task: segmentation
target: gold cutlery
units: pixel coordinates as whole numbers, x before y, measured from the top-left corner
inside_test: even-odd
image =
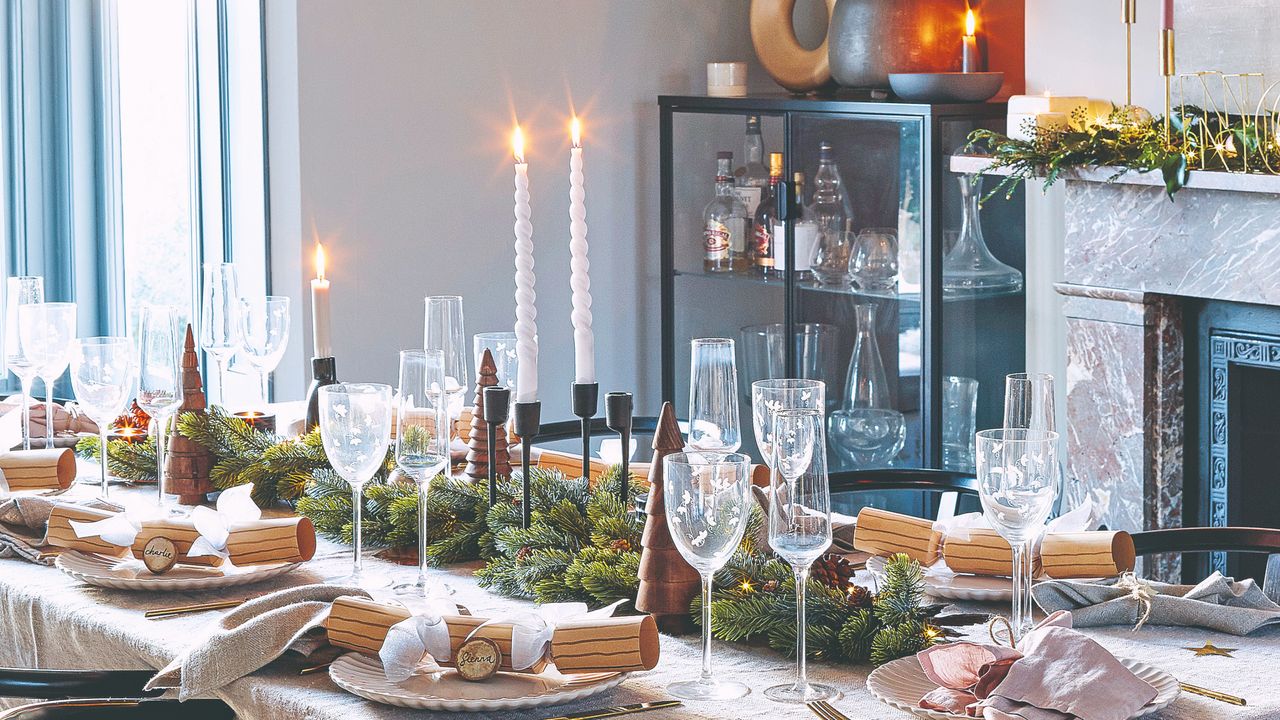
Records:
[[[594,720],[664,708],[672,708],[682,706],[681,702],[677,700],[666,700],[664,701],[647,702],[628,705],[616,706],[569,715],[551,718],[547,720]]]
[[[145,612],[144,617],[150,619],[175,616],[182,614],[234,608],[246,602],[248,598],[220,601],[154,609]]]
[[[307,675],[312,674],[326,670],[332,665],[332,660],[321,664],[304,668],[299,671],[298,675]]]
[[[1246,706],[1246,699],[1183,682],[1178,684],[1183,691],[1237,706]]]
[[[806,703],[806,706],[816,715],[823,720],[851,720],[829,703],[825,701],[814,701]]]

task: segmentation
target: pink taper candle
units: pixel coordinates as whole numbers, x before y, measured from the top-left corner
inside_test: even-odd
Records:
[[[1162,25],[1162,29],[1170,30],[1174,29],[1174,0],[1163,0]]]

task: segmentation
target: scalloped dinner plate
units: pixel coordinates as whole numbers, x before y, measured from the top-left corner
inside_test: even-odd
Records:
[[[70,576],[88,584],[120,590],[166,592],[211,590],[253,584],[282,575],[298,567],[301,563],[294,562],[238,567],[215,568],[183,565],[175,567],[165,574],[156,575],[147,570],[141,561],[131,558],[115,558],[69,550],[59,554],[55,561],[55,566]]]
[[[1012,582],[1010,578],[1003,578],[958,574],[947,576],[931,575],[926,572],[924,579],[926,593],[936,598],[980,602],[1012,602]],[[873,556],[867,559],[867,570],[879,576],[883,575],[886,562],[883,557]]]

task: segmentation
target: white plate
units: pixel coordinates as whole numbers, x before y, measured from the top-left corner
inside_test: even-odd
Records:
[[[991,602],[1012,602],[1012,582],[1010,578],[1002,578],[961,574],[931,575],[926,570],[925,581],[926,593],[937,598],[968,601]],[[886,563],[885,558],[874,556],[867,559],[867,570],[879,576],[883,576]]]
[[[115,558],[69,550],[58,555],[54,564],[65,573],[88,584],[122,590],[155,591],[182,591],[218,589],[255,583],[279,576],[298,567],[302,563],[281,563],[240,567],[214,568],[180,565],[161,575],[151,574],[140,561],[132,558]]]
[[[479,683],[462,680],[452,670],[426,675],[416,675],[398,685],[386,679],[380,660],[355,653],[350,653],[337,659],[329,668],[330,677],[339,687],[363,698],[386,704],[418,709],[453,711],[493,711],[557,705],[600,694],[619,685],[629,674],[616,672],[570,675],[562,675],[550,668],[540,674],[500,673],[491,680]]]
[[[895,708],[932,720],[969,720],[967,716],[919,708],[919,701],[923,696],[937,687],[925,674],[916,657],[909,656],[888,663],[874,670],[868,677],[866,683],[868,689],[875,698]],[[1180,689],[1176,679],[1162,670],[1138,661],[1120,658],[1120,662],[1138,677],[1152,685],[1157,690],[1157,697],[1130,718],[1139,718],[1166,707],[1178,696]]]

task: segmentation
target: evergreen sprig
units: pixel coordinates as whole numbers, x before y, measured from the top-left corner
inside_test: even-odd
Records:
[[[148,437],[137,443],[116,439],[107,439],[108,459],[108,470],[111,475],[135,483],[155,483],[157,474],[156,446],[153,439]],[[75,451],[78,456],[97,462],[101,453],[101,439],[96,435],[83,437],[77,443]]]

